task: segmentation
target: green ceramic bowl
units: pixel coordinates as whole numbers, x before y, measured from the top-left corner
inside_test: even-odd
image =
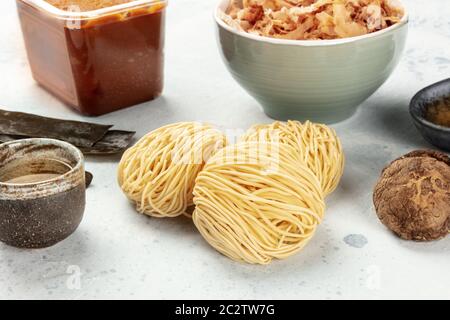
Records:
[[[257,36],[234,30],[221,20],[219,12],[227,9],[230,0],[221,0],[215,11],[215,18],[218,29],[219,44],[226,66],[239,84],[262,105],[264,111],[269,117],[279,120],[309,120],[325,123],[339,122],[348,118],[354,114],[358,106],[376,91],[387,79],[397,65],[404,49],[408,31],[408,15],[407,12],[400,23],[378,32],[362,36],[336,40],[317,40],[309,41],[281,40]]]

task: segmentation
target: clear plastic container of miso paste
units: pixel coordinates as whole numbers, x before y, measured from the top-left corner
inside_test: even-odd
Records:
[[[164,34],[166,0],[16,0],[27,52],[33,76],[38,83],[63,101],[87,115],[97,116],[153,99],[159,96],[163,90]]]

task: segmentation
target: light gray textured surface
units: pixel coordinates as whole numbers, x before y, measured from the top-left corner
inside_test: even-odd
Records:
[[[379,224],[372,205],[372,189],[382,168],[392,159],[416,148],[428,147],[413,126],[408,113],[408,103],[415,92],[427,85],[450,76],[450,3],[446,0],[404,0],[411,13],[410,35],[405,54],[399,67],[385,85],[362,106],[355,117],[335,126],[343,141],[348,159],[345,175],[339,189],[328,201],[327,217],[314,239],[303,252],[287,260],[262,267],[237,264],[218,254],[208,246],[187,219],[157,220],[138,215],[123,197],[116,183],[116,169],[118,158],[88,158],[87,169],[95,174],[94,184],[89,191],[85,218],[77,232],[67,240],[47,250],[23,251],[0,244],[0,298],[56,298],[60,299],[95,298],[211,298],[276,299],[340,298],[450,298],[450,237],[438,242],[423,244],[401,241]],[[252,124],[271,121],[260,111],[258,106],[231,78],[222,64],[216,44],[212,18],[213,0],[182,1],[172,0],[169,9],[167,32],[166,90],[162,98],[153,102],[91,120],[106,124],[113,123],[120,129],[136,129],[139,136],[164,124],[188,120],[209,121],[223,128],[244,130]],[[37,86],[31,78],[13,1],[0,1],[0,40],[0,105],[8,109],[78,120],[83,119]],[[363,236],[367,242],[361,249],[347,244],[344,239],[350,235]],[[78,270],[82,274],[77,282]]]

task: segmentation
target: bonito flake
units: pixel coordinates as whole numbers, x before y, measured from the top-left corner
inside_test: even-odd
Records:
[[[230,0],[230,4],[226,12],[222,12],[222,19],[230,26],[237,30],[261,36],[283,39],[300,40],[320,40],[346,38],[363,35],[381,30],[398,23],[404,15],[403,5],[397,0]]]

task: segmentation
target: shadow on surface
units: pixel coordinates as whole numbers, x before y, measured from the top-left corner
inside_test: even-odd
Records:
[[[398,143],[402,145],[410,145],[412,149],[415,148],[433,148],[423,138],[419,132],[415,127],[409,111],[409,104],[404,101],[390,101],[385,99],[369,107],[373,109],[369,113],[369,119],[362,119],[367,126],[368,132],[372,132],[388,138],[388,142]],[[367,117],[367,112],[364,112],[363,117]]]

